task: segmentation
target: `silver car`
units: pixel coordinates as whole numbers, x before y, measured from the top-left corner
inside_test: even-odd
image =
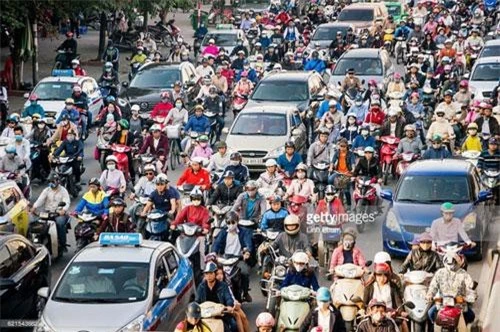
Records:
[[[50,293],[48,288],[41,288],[37,293],[48,300],[35,331],[77,331],[81,330],[109,332],[114,331],[146,331],[154,328],[164,331],[174,331],[177,323],[183,319],[184,310],[194,294],[195,287],[190,263],[179,255],[173,245],[165,242],[143,241],[139,233],[102,233],[99,242],[91,244],[75,255],[63,272],[55,287]],[[110,241],[103,243],[107,236]],[[114,245],[118,242],[126,245]]]
[[[317,44],[319,44],[321,50],[328,50],[330,45],[332,41],[336,39],[337,34],[340,30],[344,39],[346,37],[348,28],[352,28],[354,31],[354,27],[352,24],[339,22],[334,22],[332,23],[326,23],[322,24],[315,30],[310,42],[307,47],[310,53],[314,50]]]
[[[476,60],[470,74],[466,74],[465,78],[469,78],[469,85],[472,93],[474,94],[474,98],[480,100],[491,98],[493,89],[498,83],[500,75],[500,56],[492,56],[490,57],[482,57]]]

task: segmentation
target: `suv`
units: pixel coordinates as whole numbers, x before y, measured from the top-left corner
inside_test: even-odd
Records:
[[[492,98],[492,90],[497,85],[500,74],[500,56],[492,56],[486,57],[484,56],[476,60],[470,74],[466,74],[465,77],[469,78],[469,83],[471,91],[474,95],[474,98],[480,100]]]
[[[425,160],[412,163],[398,182],[394,196],[391,190],[385,190],[381,192],[381,197],[390,201],[382,228],[383,248],[392,255],[405,257],[411,250],[411,241],[419,234],[426,232],[431,226],[433,220],[441,217],[441,205],[445,202],[450,202],[454,204],[456,209],[455,216],[463,221],[464,228],[471,239],[477,243],[476,247],[467,250],[466,254],[478,259],[482,258],[483,242],[488,230],[489,214],[485,202],[492,197],[481,183],[479,173],[473,164],[464,160],[447,159],[443,160]]]
[[[295,141],[297,151],[304,151],[306,144],[306,129],[299,116],[294,116],[297,112],[297,108],[290,108],[274,105],[257,105],[259,106],[247,107],[239,113],[228,132],[226,140],[227,144],[231,150],[238,151],[242,154],[244,164],[253,172],[261,171],[265,170],[265,161],[268,159],[275,159],[284,152],[284,144],[290,140]]]
[[[356,28],[355,33],[358,34],[364,29],[368,29],[372,27],[375,22],[384,22],[388,16],[388,12],[387,8],[383,2],[376,2],[374,3],[357,3],[346,6],[340,13],[338,17],[339,22],[351,23]]]
[[[141,67],[132,80],[129,85],[126,81],[122,83],[123,87],[122,91],[118,100],[123,99],[131,105],[138,104],[140,107],[141,116],[147,117],[156,103],[160,102],[160,95],[162,91],[171,90],[176,81],[181,81],[185,89],[190,100],[193,100],[198,93],[199,89],[199,82],[200,78],[192,64],[186,61],[178,64],[169,64],[153,63],[147,64]]]
[[[385,86],[389,78],[394,72],[394,67],[387,51],[382,49],[376,49],[363,48],[359,49],[352,49],[344,53],[338,60],[330,78],[329,83],[335,85],[344,80],[347,69],[354,68],[356,72],[356,77],[365,81],[365,85],[372,79]]]
[[[348,28],[352,28],[354,31],[354,25],[347,23],[336,22],[331,23],[326,23],[322,24],[315,30],[308,47],[311,53],[315,47],[315,43],[319,43],[321,49],[328,49],[332,41],[336,39],[336,36],[339,31],[342,32],[343,39],[346,37]]]

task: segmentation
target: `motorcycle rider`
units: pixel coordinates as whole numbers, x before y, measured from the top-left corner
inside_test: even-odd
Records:
[[[287,287],[291,285],[297,285],[308,288],[312,288],[315,292],[319,289],[319,284],[313,269],[309,267],[309,258],[308,254],[302,251],[296,251],[292,256],[291,260],[293,265],[290,266],[284,279],[280,286],[280,289]]]
[[[0,159],[0,172],[7,172],[16,174],[16,182],[19,186],[22,191],[25,189],[27,182],[24,178],[26,173],[26,168],[25,163],[21,157],[17,155],[16,147],[12,144],[8,144],[5,149],[5,156]]]
[[[201,105],[196,105],[194,109],[195,111],[195,115],[190,117],[185,127],[183,132],[188,133],[192,131],[196,132],[200,134],[208,134],[210,130],[211,125],[209,120],[203,113],[205,108]],[[181,145],[184,151],[187,142],[191,137],[187,136],[182,140]]]
[[[480,37],[480,33],[478,29],[473,29],[470,36],[466,39],[465,44],[465,48],[467,49],[471,49],[475,47],[478,48],[482,49],[484,46],[484,42],[482,38]]]
[[[447,147],[442,144],[442,139],[440,135],[439,134],[435,134],[432,139],[431,141],[432,145],[426,150],[422,156],[422,159],[444,159],[451,158],[451,154],[447,148]]]
[[[30,143],[24,136],[23,129],[20,125],[14,128],[14,135],[15,133],[13,144],[16,149],[17,155],[21,158],[23,162],[26,166],[26,170],[30,169],[32,165],[31,158],[30,159],[31,149]]]
[[[135,138],[134,134],[129,131],[129,122],[124,119],[120,119],[117,124],[117,130],[111,138],[108,144],[116,144],[125,145],[129,147],[133,147],[135,143]],[[135,169],[133,164],[133,160],[132,151],[127,152],[128,162],[128,168],[130,175],[131,180],[135,182]]]
[[[401,275],[409,271],[415,271],[420,270],[425,271],[430,273],[434,273],[438,270],[443,267],[442,260],[438,253],[432,250],[432,238],[430,234],[425,232],[415,238],[412,243],[417,245],[417,248],[413,248],[404,261],[401,266],[399,272]]]
[[[65,187],[64,187],[59,184],[60,180],[58,174],[51,174],[48,179],[48,187],[43,190],[31,209],[32,215],[37,215],[38,210],[43,209],[41,210],[52,212],[58,212],[59,215],[55,218],[55,223],[56,223],[59,247],[63,249],[63,251],[67,252],[66,237],[66,227],[69,217],[67,212],[70,207],[71,202],[69,194]],[[65,203],[64,207],[59,207],[59,203]]]
[[[222,92],[223,95],[226,95],[228,91],[228,82],[227,78],[222,75],[223,68],[221,67],[217,67],[216,72],[216,73],[212,78],[212,84],[216,87],[218,91]]]
[[[406,90],[404,83],[403,81],[402,83],[401,74],[399,73],[395,73],[393,77],[393,81],[390,82],[387,89],[387,95],[390,96],[390,94],[394,93],[395,92],[404,93]]]
[[[388,111],[388,116],[385,121],[380,130],[380,136],[389,136],[396,137],[400,139],[403,137],[404,131],[404,121],[398,117],[398,113],[395,108],[391,107]]]
[[[202,191],[207,190],[211,187],[210,182],[210,175],[206,169],[202,168],[203,158],[199,157],[195,157],[190,160],[189,165],[191,167],[187,167],[179,178],[177,182],[177,186],[181,187],[185,184],[199,186]]]
[[[209,326],[201,320],[202,316],[201,315],[201,309],[198,303],[194,302],[190,302],[186,310],[186,318],[182,321],[178,323],[174,332],[212,332]]]
[[[302,158],[301,154],[295,151],[295,143],[291,141],[287,141],[285,144],[285,152],[277,158],[277,163],[280,169],[286,173],[290,176],[294,174],[297,166],[302,162]]]
[[[350,263],[364,268],[366,265],[366,260],[363,254],[359,248],[355,246],[356,244],[357,232],[352,228],[347,228],[343,230],[340,240],[340,245],[335,248],[332,254],[329,270],[330,275],[334,273],[336,267],[345,264]]]
[[[82,91],[82,89],[78,84],[73,87],[71,99],[73,99],[75,108],[79,113],[79,119],[83,114],[82,123],[82,130],[87,136],[87,128],[91,125],[92,121],[92,113],[88,111],[88,97],[86,93]]]
[[[369,316],[362,320],[357,327],[357,332],[374,332],[378,331],[391,332],[395,332],[399,331],[398,327],[394,320],[386,315],[387,304],[383,300],[373,299],[368,303]]]
[[[365,125],[361,127],[360,131],[360,135],[356,136],[352,144],[352,150],[354,151],[358,149],[363,148],[370,147],[375,148],[376,144],[376,141],[374,137],[370,135],[370,127],[367,125]]]
[[[147,136],[141,148],[137,154],[144,154],[148,152],[154,155],[161,160],[165,160],[166,156],[168,156],[169,150],[169,144],[167,136],[162,133],[159,124],[154,124],[149,130],[153,133]]]
[[[54,151],[53,156],[49,156],[49,160],[52,161],[53,157],[57,157],[59,157],[62,152],[64,152],[66,157],[74,158],[72,163],[73,173],[78,188],[80,188],[79,184],[81,180],[81,163],[83,159],[84,153],[84,146],[82,141],[77,138],[76,132],[71,128],[67,133],[66,138],[63,140],[61,145]]]
[[[468,82],[467,80],[461,80],[459,84],[459,91],[454,94],[453,99],[454,101],[459,103],[463,106],[468,106],[472,100],[472,93],[469,89]]]
[[[217,89],[213,84],[209,89],[209,95],[205,99],[203,105],[206,110],[215,114],[215,120],[218,127],[215,133],[217,142],[219,140],[222,133],[222,128],[224,128],[224,124],[225,110],[223,98],[217,93]]]
[[[105,218],[94,236],[94,239],[97,240],[100,233],[105,232],[130,233],[135,232],[135,225],[131,221],[129,214],[125,211],[126,205],[125,201],[121,198],[116,198],[110,203],[110,207],[114,210],[109,214],[109,218]]]
[[[57,49],[57,51],[61,50],[65,51],[65,59],[66,63],[62,65],[66,68],[71,68],[71,62],[77,55],[77,42],[73,37],[73,32],[69,31],[65,33],[67,38]]]
[[[277,172],[278,165],[275,159],[268,159],[265,163],[266,171],[260,174],[257,180],[257,184],[259,188],[266,188],[276,190],[277,186],[283,178],[283,176]]]
[[[80,116],[80,113],[76,110],[75,105],[74,99],[72,98],[67,98],[65,101],[65,107],[60,114],[56,121],[56,124],[60,124],[66,114],[69,118],[72,123],[76,124],[77,123]]]
[[[223,182],[217,185],[212,196],[211,194],[207,203],[207,208],[212,205],[220,203],[226,206],[228,205],[232,205],[238,197],[242,192],[242,187],[234,183],[234,173],[230,170],[225,172],[222,176]]]
[[[154,182],[155,188],[149,195],[149,199],[142,211],[141,216],[145,217],[148,213],[154,209],[167,213],[173,216],[178,209],[177,206],[178,206],[177,202],[180,198],[179,192],[173,187],[169,185],[168,177],[164,174],[160,174],[152,179],[147,181]],[[150,186],[148,189],[151,190]]]
[[[448,139],[450,142],[450,146],[453,147],[454,143],[455,134],[454,129],[451,125],[448,120],[445,116],[445,112],[443,108],[435,110],[435,115],[436,119],[431,125],[428,130],[426,138],[429,140],[434,137],[432,136],[438,135],[442,138]]]
[[[38,121],[36,125],[31,132],[25,137],[32,142],[37,142],[41,144],[40,150],[40,161],[41,165],[35,165],[36,167],[41,166],[45,170],[46,174],[50,174],[50,164],[48,160],[49,152],[49,148],[48,150],[50,136],[51,132],[46,123],[46,120],[42,118]],[[41,170],[33,168],[33,171],[38,172]]]
[[[402,289],[390,279],[392,272],[390,266],[386,263],[376,263],[374,269],[374,277],[367,284],[364,290],[363,303],[369,303],[373,299],[381,300],[385,302],[387,308],[394,309],[398,308],[403,302]]]
[[[446,202],[441,205],[441,209],[442,217],[435,219],[432,223],[430,231],[433,243],[437,245],[443,245],[452,242],[459,242],[459,236],[461,240],[472,247],[473,247],[477,244],[471,240],[465,230],[463,224],[460,219],[454,217],[455,208],[453,204],[449,202]]]
[[[151,33],[145,33],[144,35],[143,46],[146,51],[150,54],[154,54],[157,50],[157,45],[155,41],[151,38]]]
[[[372,99],[371,102],[371,106],[367,115],[364,121],[365,124],[373,126],[377,128],[379,128],[383,123],[385,119],[385,114],[382,110],[380,104],[380,100],[378,99]]]
[[[275,230],[284,231],[284,222],[285,218],[289,215],[288,211],[282,206],[282,199],[280,195],[274,194],[269,197],[268,200],[270,204],[271,208],[266,211],[262,216],[260,223],[260,229],[264,232],[269,229],[271,230]]]
[[[443,259],[444,267],[439,269],[434,275],[427,292],[426,299],[430,304],[437,294],[454,295],[457,300],[468,305],[462,313],[466,324],[473,322],[475,318],[475,315],[472,309],[472,304],[476,301],[477,295],[474,286],[473,278],[461,267],[463,262],[458,254],[450,255],[451,254],[446,254]],[[438,310],[435,304],[428,310],[428,318],[434,323]]]
[[[364,149],[364,157],[360,158],[354,170],[353,175],[355,177],[362,175],[371,177],[373,180],[377,179],[377,182],[372,185],[375,187],[378,197],[381,189],[379,184],[382,182],[381,175],[381,169],[378,160],[374,156],[374,151],[373,147],[369,146]],[[380,205],[377,202],[377,206],[379,210],[381,209]]]
[[[211,79],[211,78],[214,74],[214,70],[211,65],[210,67],[209,61],[207,57],[203,57],[205,58],[202,58],[201,65],[200,65],[196,68],[196,72],[197,72],[199,76],[206,78],[207,77]]]
[[[500,135],[500,126],[496,118],[492,114],[492,108],[491,104],[485,102],[481,102],[479,106],[483,111],[482,116],[476,118],[475,122],[481,130],[482,135],[487,134],[498,139]]]
[[[80,61],[77,59],[73,59],[71,62],[71,66],[75,74],[75,76],[87,76],[87,72],[84,70],[80,64]]]
[[[468,125],[467,130],[467,134],[466,138],[463,143],[461,149],[463,151],[473,151],[482,152],[482,145],[481,138],[477,135],[478,131],[478,128],[477,123],[473,122]]]
[[[220,141],[215,144],[215,145],[217,152],[214,153],[210,158],[210,162],[207,168],[208,171],[222,172],[229,164],[230,162],[230,155],[227,151],[227,145],[224,141]]]
[[[315,50],[311,53],[311,58],[305,63],[304,70],[307,71],[311,71],[313,70],[321,74],[325,71],[326,67],[325,61],[319,58],[319,52]]]
[[[498,160],[500,159],[500,151],[498,148],[498,140],[492,136],[488,141],[488,148],[483,150],[479,158],[477,166],[479,170],[493,169],[498,170],[500,167],[498,164]]]
[[[301,332],[306,332],[320,329],[324,332],[346,332],[345,323],[340,312],[331,302],[331,294],[328,288],[324,287],[320,287],[317,291],[316,297],[317,307],[312,310],[310,310],[303,322],[300,329]]]
[[[156,104],[150,114],[151,119],[153,119],[153,120],[157,117],[167,117],[168,114],[173,107],[170,97],[169,91],[165,91],[160,94],[160,97],[161,101]]]
[[[271,245],[274,250],[278,250],[280,254],[287,258],[291,258],[294,253],[298,250],[304,251],[312,258],[312,252],[307,235],[301,232],[300,231],[300,224],[299,217],[293,214],[286,216],[284,222],[285,232],[281,232],[273,242]]]
[[[308,166],[302,163],[296,167],[296,174],[297,178],[292,180],[291,184],[287,189],[285,196],[285,200],[296,195],[305,197],[314,201],[316,197],[314,190],[315,186],[313,181],[306,176],[308,170]]]
[[[242,192],[237,198],[231,210],[237,212],[239,215],[240,219],[247,220],[251,220],[257,223],[261,218],[261,217],[266,210],[266,203],[265,198],[257,192],[258,187],[256,181],[251,180],[246,183],[245,188],[245,192]]]
[[[32,93],[29,97],[30,105],[26,107],[22,113],[22,117],[24,118],[29,116],[33,117],[33,115],[38,114],[39,114],[41,118],[45,118],[45,112],[43,107],[39,104],[38,103],[38,95],[34,93]]]
[[[363,101],[363,97],[362,94],[357,94],[354,101],[354,104],[349,108],[348,113],[354,113],[356,116],[356,122],[357,124],[361,124],[364,120],[366,116],[368,113],[368,102]]]
[[[207,135],[202,135],[197,138],[197,143],[193,150],[193,151],[190,158],[192,159],[197,157],[205,159],[209,159],[212,156],[213,152],[211,148],[208,143],[209,139]]]
[[[102,55],[101,60],[103,62],[109,62],[111,63],[114,70],[114,71],[118,72],[119,70],[119,62],[120,54],[118,48],[114,46],[114,44],[112,40],[108,40],[107,48],[105,50]]]
[[[119,77],[118,72],[114,69],[113,65],[114,64],[110,62],[106,62],[103,68],[103,72],[100,77],[98,81],[99,86],[104,87],[109,87],[109,95],[114,96],[116,99],[117,93],[117,87],[119,83]]]
[[[121,170],[117,169],[118,161],[114,155],[109,155],[111,156],[106,157],[105,161],[106,165],[106,170],[103,171],[99,179],[99,181],[105,191],[112,189],[117,189],[121,194],[125,193],[126,189],[126,182],[124,174]]]
[[[212,251],[221,256],[226,255],[233,257],[243,256],[243,260],[238,262],[241,274],[241,291],[244,295],[240,298],[242,302],[252,302],[252,298],[249,293],[249,286],[250,284],[249,275],[251,267],[251,255],[254,251],[252,239],[252,233],[246,232],[240,227],[237,226],[240,219],[238,214],[234,211],[229,211],[226,220],[227,228],[222,229],[214,240]],[[238,293],[237,298],[240,297]]]
[[[330,130],[325,127],[320,127],[318,130],[319,134],[318,140],[311,144],[308,150],[307,155],[307,165],[310,169],[308,177],[311,177],[313,171],[311,166],[317,163],[331,160],[331,156],[332,144],[327,141],[330,135]]]
[[[240,153],[238,152],[234,152],[230,154],[230,158],[229,165],[224,168],[224,173],[229,170],[233,172],[234,174],[235,180],[237,184],[243,185],[247,182],[250,177],[250,174],[247,166],[242,164],[242,157]]]
[[[416,129],[414,125],[406,125],[404,128],[405,133],[405,137],[401,139],[398,145],[397,152],[399,154],[406,153],[410,153],[419,154],[423,151],[423,146],[422,142],[420,138],[416,137]]]

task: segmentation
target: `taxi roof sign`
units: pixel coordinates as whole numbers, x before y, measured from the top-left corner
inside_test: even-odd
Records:
[[[217,30],[233,30],[233,28],[234,28],[232,24],[217,24],[216,27]]]
[[[75,73],[73,69],[54,69],[51,74],[53,74],[50,76],[61,77],[74,77],[75,75]]]
[[[138,246],[142,244],[142,234],[138,233],[101,233],[99,237],[99,244],[102,246],[114,245],[117,246],[125,245],[134,246]]]

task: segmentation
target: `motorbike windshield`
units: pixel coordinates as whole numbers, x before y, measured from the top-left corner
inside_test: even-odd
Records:
[[[425,204],[432,204],[448,202],[456,204],[472,202],[467,176],[437,176],[423,175],[419,176],[409,175],[403,178],[397,192],[396,201],[401,202],[411,202]]]
[[[388,14],[395,17],[399,17],[401,14],[401,5],[397,4],[392,5],[394,4],[388,5],[386,4],[388,10]]]
[[[240,115],[235,122],[231,132],[232,135],[257,135],[261,136],[265,135],[270,136],[285,136],[287,133],[287,123],[285,114],[261,113],[246,113]]]
[[[38,85],[33,92],[35,94],[38,96],[38,100],[64,100],[67,98],[71,97],[72,93],[73,83],[69,82],[49,82],[43,83],[43,82]]]
[[[377,58],[361,58],[343,57],[337,64],[334,71],[334,75],[339,75],[344,76],[349,68],[354,68],[357,76],[379,76],[383,74],[382,69],[383,68],[381,60]]]
[[[52,298],[52,301],[76,303],[122,303],[142,301],[147,298],[149,275],[149,265],[145,263],[121,262],[73,262],[65,272]]]
[[[135,88],[147,89],[162,88],[169,88],[173,87],[174,83],[181,80],[180,74],[180,70],[169,70],[162,67],[157,67],[157,68],[139,71],[130,83],[130,87]]]
[[[494,81],[496,82],[500,76],[500,63],[486,63],[484,64],[478,64],[475,69],[471,79],[471,81]]]
[[[253,94],[251,98],[252,100],[263,101],[303,101],[307,100],[309,96],[308,91],[308,87],[306,82],[279,82],[272,80],[268,82],[264,81],[260,83]]]

